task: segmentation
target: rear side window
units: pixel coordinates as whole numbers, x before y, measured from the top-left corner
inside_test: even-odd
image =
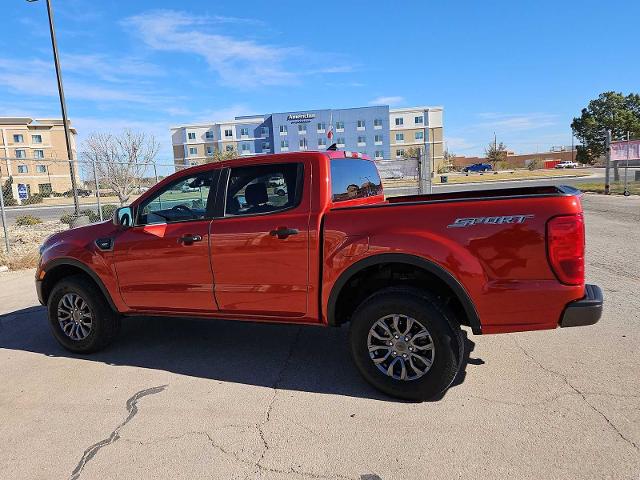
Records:
[[[378,195],[382,193],[381,181],[376,167],[374,163],[370,161],[361,159],[332,159],[330,164],[331,166],[331,178],[332,198],[333,202],[338,202]]]
[[[285,164],[269,164],[245,167],[231,168],[226,199],[225,216],[268,214],[296,207],[300,202],[302,190],[303,172],[303,163],[289,163]]]

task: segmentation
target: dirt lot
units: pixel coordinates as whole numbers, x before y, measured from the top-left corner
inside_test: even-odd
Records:
[[[522,479],[638,479],[640,475],[640,224],[640,198],[586,196],[588,280],[604,288],[606,305],[603,320],[593,327],[497,336],[468,336],[468,361],[457,383],[441,401],[418,404],[399,402],[379,394],[361,380],[351,362],[346,346],[347,329],[306,328],[212,321],[182,321],[141,318],[127,320],[117,343],[102,353],[87,357],[71,355],[57,346],[48,330],[44,309],[36,304],[32,271],[0,273],[0,479],[176,479],[287,478],[404,479],[499,478]]]

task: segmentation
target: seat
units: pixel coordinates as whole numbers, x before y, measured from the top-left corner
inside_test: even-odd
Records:
[[[244,213],[252,214],[253,213],[264,213],[273,211],[274,207],[272,205],[268,205],[269,198],[268,196],[266,184],[261,182],[248,185],[245,189],[245,199],[248,206]]]

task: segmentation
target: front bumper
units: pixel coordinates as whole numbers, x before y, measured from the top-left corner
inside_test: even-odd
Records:
[[[566,306],[559,323],[560,327],[569,327],[593,325],[598,322],[602,314],[603,300],[603,294],[601,289],[597,285],[585,284],[585,296],[581,299],[571,302]]]
[[[35,284],[37,295],[39,302],[41,305],[45,305],[42,289],[42,280],[36,279]]]

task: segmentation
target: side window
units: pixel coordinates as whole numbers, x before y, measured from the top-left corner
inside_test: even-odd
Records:
[[[344,159],[333,159],[331,162],[331,178],[332,198],[333,202],[337,202],[378,195],[382,193],[381,181],[376,167],[374,163],[368,160]]]
[[[232,168],[230,173],[226,197],[225,216],[252,215],[273,213],[295,207],[300,204],[303,178],[303,163],[286,163]]]
[[[213,175],[212,171],[184,178],[171,184],[142,204],[138,216],[137,224],[141,225],[159,223],[169,223],[173,222],[204,219],[206,215]]]

